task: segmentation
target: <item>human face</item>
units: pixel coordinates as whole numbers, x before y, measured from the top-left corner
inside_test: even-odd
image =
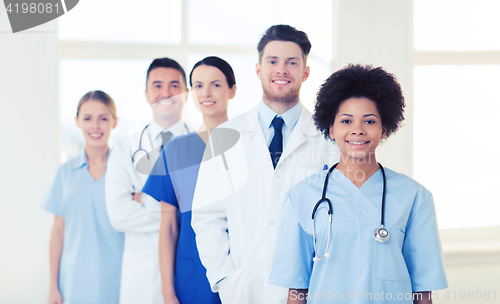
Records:
[[[258,77],[261,81],[264,93],[264,101],[282,103],[298,103],[301,84],[309,77],[309,67],[305,65],[305,59],[303,56],[302,51],[297,43],[286,41],[271,41],[265,46],[262,57],[261,63],[257,63],[256,68],[256,72]]]
[[[375,103],[371,100],[366,98],[350,98],[341,103],[333,124],[330,128],[330,137],[335,140],[338,147],[341,153],[341,159],[354,161],[357,160],[359,164],[376,162],[375,157],[375,151],[381,139],[385,138],[386,132],[382,125],[381,119]]]
[[[204,116],[214,116],[225,115],[227,111],[228,101],[235,96],[236,86],[234,84],[232,88],[229,88],[226,77],[218,68],[206,65],[200,65],[192,73],[193,92],[195,93],[195,104]]]
[[[109,137],[111,130],[115,128],[117,124],[117,118],[113,116],[108,106],[100,101],[94,100],[91,99],[83,103],[80,108],[78,115],[79,116],[74,118],[77,125],[82,131],[85,139],[85,145],[97,148],[107,146]]]
[[[147,87],[145,92],[146,98],[152,109],[154,117],[164,121],[175,122],[180,119],[183,106],[187,98],[187,88],[181,72],[175,69],[160,67],[150,71],[147,83]]]

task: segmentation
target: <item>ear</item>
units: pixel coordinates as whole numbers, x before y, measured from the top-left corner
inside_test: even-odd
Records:
[[[112,128],[113,129],[115,129],[117,125],[118,119],[118,117],[114,117],[113,120],[114,118],[114,122]]]
[[[382,134],[381,139],[385,139],[387,136],[387,130],[384,126],[382,130],[383,131]]]
[[[147,86],[145,90],[146,91],[144,91],[146,99],[146,100],[149,104],[148,99],[148,93]]]
[[[263,80],[260,78],[262,77],[261,74],[261,65],[262,64],[258,63],[256,65],[256,70],[257,78],[258,76],[259,80]]]
[[[333,130],[333,123],[330,127],[329,132],[330,138],[333,140],[335,140],[335,138]]]
[[[186,90],[184,94],[183,92],[184,97],[183,99],[183,103],[186,103],[188,99],[188,96],[190,92],[190,91],[186,86]]]
[[[234,84],[232,88],[230,90],[230,95],[229,99],[233,99],[235,95],[236,91],[236,85]]]
[[[75,117],[75,123],[77,126],[77,127],[81,129],[79,122],[79,121],[78,117]]]
[[[304,74],[302,82],[306,81],[308,78],[310,74],[310,67],[308,66],[306,66],[304,70]]]

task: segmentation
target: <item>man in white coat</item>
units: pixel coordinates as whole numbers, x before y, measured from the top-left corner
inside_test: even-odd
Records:
[[[267,284],[281,211],[286,192],[305,177],[329,167],[339,159],[338,149],[332,141],[327,141],[314,126],[311,113],[298,101],[301,84],[310,76],[307,60],[311,45],[305,33],[287,25],[275,25],[268,29],[258,44],[259,62],[256,66],[256,73],[262,83],[263,97],[259,105],[252,110],[223,124],[218,128],[229,128],[240,132],[239,142],[221,156],[210,156],[210,145],[206,148],[204,160],[201,164],[193,204],[192,223],[201,260],[207,271],[207,275],[213,291],[218,291],[223,303],[250,303],[254,304],[273,303],[286,303],[287,292],[285,288]],[[213,138],[213,144],[221,139]]]
[[[148,69],[147,74],[145,96],[153,111],[153,121],[140,132],[115,144],[108,161],[107,168],[105,189],[107,209],[112,226],[117,230],[125,233],[125,245],[123,257],[120,299],[120,304],[164,304],[161,292],[162,284],[160,276],[158,251],[160,216],[154,217],[151,213],[155,210],[160,210],[159,202],[141,192],[144,185],[149,175],[148,168],[152,168],[156,160],[160,146],[173,137],[188,133],[187,125],[181,120],[181,113],[188,93],[184,69],[175,61],[168,58],[160,58],[154,60]]]

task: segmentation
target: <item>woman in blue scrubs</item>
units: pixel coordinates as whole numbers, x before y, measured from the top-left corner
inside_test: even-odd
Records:
[[[386,189],[384,227],[389,233],[389,240],[381,243],[374,239],[374,231],[381,227],[382,201],[384,185],[383,171],[377,162],[375,152],[379,142],[395,132],[404,118],[403,113],[405,105],[400,86],[394,76],[379,68],[357,65],[351,65],[330,75],[318,92],[314,118],[315,124],[325,137],[333,140],[341,152],[340,161],[330,175],[325,197],[331,201],[333,214],[330,226],[328,202],[323,202],[315,212],[314,238],[312,216],[316,204],[322,197],[323,189],[328,170],[310,176],[289,190],[283,208],[269,281],[273,284],[289,288],[288,303],[331,303],[338,301],[352,303],[432,303],[430,290],[448,288],[444,267],[433,199],[431,193],[421,185],[407,176],[385,168]]]
[[[70,160],[58,168],[55,179],[44,200],[42,208],[55,215],[50,242],[50,281],[49,304],[60,304],[65,303],[80,304],[111,304],[119,302],[119,297],[122,255],[124,246],[124,234],[113,229],[109,221],[105,202],[104,185],[107,159],[109,154],[108,141],[111,130],[115,128],[117,123],[115,104],[109,95],[101,91],[91,91],[84,95],[78,104],[75,122],[82,131],[85,141],[84,151],[77,157]]]
[[[236,89],[234,73],[230,65],[222,59],[217,57],[208,57],[195,64],[190,75],[190,84],[192,88],[195,105],[202,113],[204,123],[197,132],[178,137],[168,143],[162,152],[163,162],[158,160],[156,166],[165,166],[168,170],[166,175],[151,175],[143,188],[143,192],[162,202],[162,213],[159,248],[162,283],[162,292],[165,303],[180,303],[184,304],[195,303],[213,304],[221,303],[218,294],[211,291],[204,267],[201,263],[195,241],[195,234],[191,226],[191,208],[200,164],[202,160],[209,134],[211,129],[228,120],[227,113],[228,101],[234,97]]]

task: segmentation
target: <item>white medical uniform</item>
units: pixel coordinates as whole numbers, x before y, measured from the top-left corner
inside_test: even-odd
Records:
[[[411,295],[414,292],[444,289],[448,286],[444,267],[433,199],[431,193],[420,184],[406,176],[385,168],[386,177],[385,227],[389,232],[389,240],[384,243],[377,242],[373,236],[374,230],[380,228],[383,181],[382,173],[380,169],[359,188],[335,168],[330,175],[326,196],[333,204],[333,216],[330,234],[329,257],[313,262],[314,253],[312,231],[312,212],[315,205],[322,195],[326,171],[311,176],[293,187],[287,195],[281,217],[269,283],[289,288],[302,289],[309,289],[309,303],[331,303],[338,301],[352,303],[413,303]],[[316,243],[318,255],[323,256],[326,248],[328,232],[328,205],[324,202],[318,209],[316,216]]]
[[[276,237],[277,229],[285,194],[291,187],[309,175],[320,171],[336,162],[339,156],[338,149],[334,143],[325,139],[314,126],[311,113],[300,105],[301,109],[298,120],[288,139],[276,169],[273,168],[268,146],[259,119],[259,105],[249,112],[227,122],[217,127],[234,129],[240,133],[239,141],[233,148],[226,151],[224,160],[219,156],[212,159],[205,157],[206,161],[201,163],[193,204],[192,217],[192,226],[196,234],[196,241],[201,260],[207,271],[207,275],[213,292],[218,291],[223,303],[256,304],[275,303],[286,303],[287,289],[267,284]],[[205,151],[205,156],[210,153],[210,144]]]
[[[112,226],[117,230],[125,233],[125,246],[123,256],[122,273],[120,297],[120,304],[162,304],[163,300],[161,292],[161,280],[159,266],[158,252],[160,217],[151,213],[160,211],[160,202],[148,197],[144,206],[131,198],[133,193],[141,192],[148,176],[137,172],[135,166],[140,159],[147,154],[142,151],[136,153],[132,163],[132,155],[139,147],[141,131],[130,137],[116,143],[110,154],[108,162],[105,187],[107,209]],[[151,134],[155,147],[160,147],[162,142],[161,132],[164,131],[160,125],[153,121],[143,134],[141,147],[148,152],[154,149],[150,144],[147,133]],[[179,121],[167,130],[172,132],[173,136],[177,136],[188,133],[187,128],[183,121]]]

